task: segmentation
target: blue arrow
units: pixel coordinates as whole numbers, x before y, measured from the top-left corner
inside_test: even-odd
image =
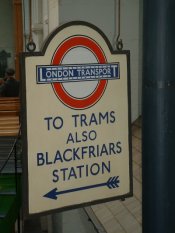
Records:
[[[57,188],[55,188],[47,193],[42,197],[44,197],[52,199],[57,200],[57,196],[60,195],[73,192],[80,191],[88,189],[96,188],[104,186],[106,186],[111,189],[116,188],[120,187],[119,186],[120,181],[119,180],[119,176],[113,176],[115,177],[110,177],[107,182],[93,185],[79,187],[77,188],[66,190],[60,191],[59,192]]]

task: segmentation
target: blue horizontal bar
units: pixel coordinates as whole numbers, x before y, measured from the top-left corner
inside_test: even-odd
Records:
[[[58,66],[53,65],[47,66],[43,65],[39,65],[35,68],[37,68],[37,83],[40,84],[47,83],[62,82],[60,83],[66,82],[85,81],[104,80],[102,79],[109,80],[114,80],[119,79],[119,63],[112,63],[108,64],[91,64],[71,65],[56,65]]]

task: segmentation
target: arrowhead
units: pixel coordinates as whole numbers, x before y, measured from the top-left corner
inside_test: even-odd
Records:
[[[115,177],[110,177],[107,182],[108,189],[109,187],[110,189],[119,187],[119,182],[120,184],[119,177],[120,176],[113,176]]]
[[[60,193],[57,192],[57,188],[54,188],[54,189],[45,194],[44,197],[52,199],[57,200],[57,195]]]

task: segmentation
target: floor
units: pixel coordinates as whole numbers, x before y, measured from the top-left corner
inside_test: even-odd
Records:
[[[86,210],[85,212],[83,208],[78,208],[80,209],[76,209],[55,214],[47,216],[46,218],[40,218],[42,219],[36,218],[25,221],[23,232],[26,233],[77,233],[97,233],[96,228],[97,226],[99,229],[103,229],[97,219],[95,220],[94,218],[91,222],[88,216]],[[44,226],[45,221],[52,223],[47,225],[46,229]],[[104,229],[103,231],[99,233],[105,233]],[[96,221],[95,224],[91,223],[95,221]],[[94,213],[91,213],[91,217],[92,215]]]

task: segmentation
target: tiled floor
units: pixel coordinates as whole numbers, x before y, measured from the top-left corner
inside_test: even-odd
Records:
[[[141,167],[142,163],[141,156],[141,120],[140,118],[132,125],[132,135],[133,169],[133,197],[128,198],[124,201],[119,201],[119,200],[97,205],[91,207],[99,221],[105,229],[107,233],[142,233],[142,223],[141,206],[142,186]]]

